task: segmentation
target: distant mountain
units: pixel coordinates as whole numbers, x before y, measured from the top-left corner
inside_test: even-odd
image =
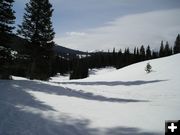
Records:
[[[66,54],[79,55],[88,54],[85,52],[81,51],[68,48],[61,46],[56,44],[54,48],[54,51],[58,53],[59,54]]]
[[[14,50],[15,50],[21,53],[26,53],[28,52],[27,43],[28,43],[27,40],[24,39],[18,36],[14,35],[12,36],[10,36],[10,43],[8,43],[8,46]],[[75,50],[68,48],[55,44],[54,49],[55,52],[60,55],[82,55],[87,53],[82,51],[76,50]]]

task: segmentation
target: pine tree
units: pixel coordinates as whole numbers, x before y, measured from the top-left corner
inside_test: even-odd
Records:
[[[117,58],[117,54],[115,48],[113,48],[112,57],[112,65],[115,66],[116,66]]]
[[[8,45],[10,42],[10,38],[9,38],[12,33],[12,31],[14,28],[13,24],[15,23],[15,18],[14,13],[15,13],[12,8],[14,0],[0,0],[0,79],[10,79],[10,68],[11,56],[10,52],[11,52],[8,46]]]
[[[15,23],[14,19],[15,20],[14,12],[13,9],[12,10],[14,0],[0,0],[0,33],[3,34],[11,34],[13,29],[14,29],[13,24]]]
[[[75,61],[74,62],[73,70],[70,75],[70,79],[80,79],[88,77],[89,74],[87,62],[85,58],[83,59],[79,59]]]
[[[26,12],[23,17],[23,21],[21,25],[19,25],[18,34],[22,36],[29,41],[32,52],[31,54],[32,60],[30,71],[30,78],[33,79],[38,79],[45,80],[49,78],[51,74],[53,51],[52,49],[54,45],[53,39],[55,34],[52,25],[51,19],[53,11],[52,6],[49,2],[49,0],[30,0],[30,2],[26,4],[25,12],[26,10]]]
[[[167,41],[164,49],[164,55],[167,56],[171,55],[171,51],[169,45],[169,43]]]
[[[145,66],[145,71],[148,73],[152,72],[152,65],[151,67],[150,63],[147,63],[146,68]]]
[[[161,43],[161,44],[159,52],[159,57],[164,57],[165,56],[164,51],[164,44],[162,40]]]
[[[149,59],[147,60],[151,59],[151,55],[152,56],[150,47],[149,44],[146,50],[146,59]]]
[[[174,54],[180,53],[180,35],[178,33],[178,35],[175,42],[173,50],[174,50]]]
[[[121,48],[118,52],[117,56],[117,60],[116,65],[117,63],[116,67],[118,70],[121,66],[122,68],[122,58],[123,55],[122,52]]]
[[[140,61],[139,48],[137,46],[134,50],[134,58],[135,56],[134,60],[136,60],[133,62],[139,62]]]
[[[145,49],[143,45],[142,45],[140,49],[140,56],[141,58],[139,59],[144,60],[145,60]]]

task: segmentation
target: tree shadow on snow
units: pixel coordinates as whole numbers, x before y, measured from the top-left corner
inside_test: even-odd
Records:
[[[105,129],[93,128],[90,127],[91,122],[89,120],[85,119],[76,119],[69,116],[63,116],[63,114],[59,114],[59,117],[55,120],[54,120],[50,117],[44,117],[43,118],[41,114],[36,114],[34,113],[21,110],[6,103],[6,107],[1,107],[0,112],[0,134],[3,135],[162,135],[162,134],[147,132],[142,132],[141,129],[137,128],[129,127],[118,127]],[[0,101],[0,106],[2,106],[1,102]]]
[[[53,83],[64,84],[68,84],[83,85],[101,85],[112,86],[116,86],[120,85],[124,86],[143,85],[148,84],[161,82],[165,81],[169,81],[167,80],[154,80],[148,81],[138,80],[136,81],[126,81],[128,82],[122,81],[114,81],[110,82],[104,81],[90,82],[63,82],[57,83],[59,82],[55,82]]]
[[[32,112],[28,112],[12,106],[6,103],[6,107],[1,107],[0,112],[0,134],[3,135],[83,135],[87,133],[87,135],[91,135],[91,133],[95,130],[93,129],[88,129],[88,121],[84,120],[76,120],[69,117],[68,119],[67,115],[65,118],[62,114],[63,119],[60,121],[59,119],[59,122],[54,120],[50,117],[44,117],[40,114],[36,114]],[[73,123],[67,123],[67,121],[71,121]],[[0,105],[4,105],[0,102]]]
[[[58,117],[54,118],[52,114],[47,115],[43,116],[42,113],[37,113],[30,110],[23,110],[15,106],[20,105],[35,108],[43,112],[52,111],[50,112],[58,113],[52,107],[45,104],[41,102],[36,99],[29,93],[25,90],[39,91],[42,92],[68,96],[71,96],[85,99],[103,101],[112,101],[116,99],[111,99],[104,97],[97,97],[91,93],[91,95],[77,92],[72,90],[61,87],[51,86],[46,84],[30,81],[0,81],[0,135],[161,135],[156,133],[142,132],[141,129],[129,127],[118,127],[107,129],[90,128],[91,121],[87,119],[76,119],[64,114],[59,113]],[[122,99],[115,100],[122,102]],[[126,102],[128,101],[123,101]]]
[[[27,96],[28,92],[25,91],[35,91],[42,92],[50,94],[62,95],[63,96],[74,97],[88,100],[92,100],[104,102],[116,102],[120,103],[137,102],[149,102],[146,100],[128,99],[118,98],[111,98],[99,95],[94,95],[93,93],[80,91],[75,90],[67,88],[66,88],[59,86],[54,86],[52,85],[39,82],[23,80],[21,81],[11,81],[11,85],[8,86],[8,89],[16,89],[16,92],[20,92],[19,94],[24,94],[20,97],[24,97]],[[31,103],[31,99],[30,101],[28,101],[26,102]],[[23,91],[25,92],[22,93],[22,91]],[[32,96],[30,99],[33,98]]]
[[[1,80],[0,83],[0,102],[4,104],[13,105],[22,105],[31,107],[36,108],[43,110],[54,110],[53,108],[49,106],[44,104],[40,101],[36,100],[34,96],[33,96],[25,90],[26,84],[23,83],[23,80],[22,82],[16,81],[10,80],[12,81],[5,81]],[[25,82],[30,84],[28,85],[34,85],[30,83],[30,81]]]

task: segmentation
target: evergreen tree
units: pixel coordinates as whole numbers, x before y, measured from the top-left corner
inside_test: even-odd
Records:
[[[149,44],[146,50],[146,59],[149,59],[147,60],[151,59],[151,54],[152,56],[151,51]]]
[[[112,62],[113,66],[116,66],[117,58],[117,54],[115,48],[113,48],[112,58]]]
[[[174,50],[174,54],[180,53],[180,35],[178,33],[178,35],[175,42],[173,50]]]
[[[89,74],[87,62],[85,58],[83,59],[79,59],[74,62],[74,65],[73,70],[70,75],[70,79],[80,79],[88,77]]]
[[[10,77],[11,73],[11,68],[10,68],[11,66],[10,65],[12,61],[11,52],[12,51],[8,48],[6,48],[2,46],[0,46],[0,79],[11,79],[11,75]]]
[[[14,29],[13,25],[15,22],[15,18],[13,8],[12,10],[14,0],[0,0],[0,33],[4,35],[5,34],[12,34],[12,30]]]
[[[26,10],[26,12],[23,17],[23,21],[21,25],[19,25],[18,34],[19,34],[29,41],[32,52],[31,54],[32,60],[30,71],[30,75],[29,75],[31,79],[38,79],[45,80],[49,78],[51,74],[52,63],[53,51],[52,49],[54,45],[53,39],[55,34],[52,25],[51,19],[53,11],[52,6],[49,2],[49,0],[30,0],[30,2],[26,4],[25,12]]]
[[[152,72],[152,65],[151,67],[150,63],[147,63],[146,68],[145,66],[145,71],[148,73]]]
[[[122,68],[122,61],[123,57],[122,59],[123,56],[121,48],[118,52],[117,57],[116,67],[118,70],[121,66]]]
[[[143,45],[142,45],[140,49],[140,55],[141,59],[140,57],[141,61],[144,60],[145,60],[145,49]]]
[[[169,45],[169,43],[167,41],[164,49],[164,55],[167,56],[171,55],[171,51]]]
[[[121,56],[122,55],[122,51],[121,48],[118,52],[118,56]]]
[[[140,60],[139,49],[137,46],[134,50],[134,58],[135,56],[134,61],[135,59],[134,63],[137,62],[141,61]]]
[[[13,24],[15,23],[15,18],[14,13],[15,13],[12,8],[14,0],[0,0],[0,79],[10,79],[10,63],[12,58],[11,57],[11,50],[9,48],[10,38],[11,33],[12,35],[12,31],[14,28]]]
[[[159,52],[159,57],[163,57],[164,55],[164,44],[162,40],[161,43],[161,44]]]

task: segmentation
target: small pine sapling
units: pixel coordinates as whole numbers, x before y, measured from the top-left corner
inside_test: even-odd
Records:
[[[147,63],[146,68],[145,66],[145,71],[148,73],[152,72],[152,65],[151,67],[150,63]]]

